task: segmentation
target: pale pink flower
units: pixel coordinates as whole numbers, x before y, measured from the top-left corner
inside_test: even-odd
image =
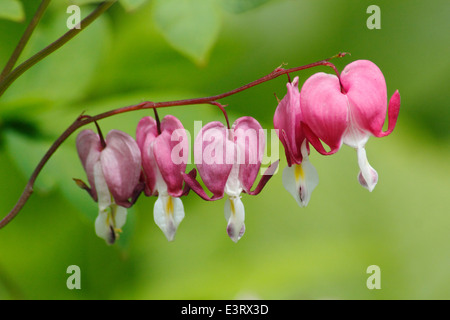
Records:
[[[111,130],[106,137],[103,144],[99,135],[91,130],[84,130],[79,133],[76,140],[77,151],[88,178],[90,188],[78,180],[77,182],[90,193],[94,200],[98,202],[99,210],[99,214],[95,222],[96,234],[110,244],[114,243],[126,220],[127,210],[135,201],[140,192],[139,184],[139,180],[141,168],[141,155],[138,146],[131,136],[123,132],[116,130]]]
[[[236,120],[231,129],[227,129],[221,122],[216,121],[206,124],[195,139],[194,148],[194,158],[199,174],[208,190],[214,194],[210,198],[192,175],[184,175],[185,181],[193,191],[206,201],[222,199],[225,194],[229,195],[224,209],[227,222],[227,233],[235,243],[241,238],[245,231],[245,209],[240,197],[242,192],[252,195],[258,194],[273,174],[277,166],[277,163],[269,167],[254,190],[251,189],[258,175],[265,148],[265,136],[261,126],[257,120],[251,117],[245,116]]]
[[[163,232],[169,241],[174,240],[175,234],[178,227],[185,215],[183,203],[180,197],[187,192],[183,188],[184,179],[182,175],[185,171],[188,158],[188,141],[186,132],[181,122],[175,117],[171,115],[166,115],[159,125],[156,120],[149,116],[142,118],[138,124],[136,132],[136,139],[142,155],[143,179],[145,183],[145,187],[144,191],[147,196],[158,196],[154,206],[154,221]]]

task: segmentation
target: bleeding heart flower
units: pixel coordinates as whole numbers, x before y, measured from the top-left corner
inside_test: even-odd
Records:
[[[308,141],[303,131],[302,124],[303,119],[300,104],[300,95],[298,87],[299,78],[295,77],[292,83],[287,83],[287,93],[279,103],[275,112],[273,121],[275,129],[284,148],[288,165],[283,171],[282,180],[285,188],[294,198],[301,207],[305,207],[309,201],[313,190],[318,184],[318,175],[316,170],[309,160],[309,154]]]
[[[225,204],[225,217],[227,221],[227,233],[235,243],[241,238],[245,231],[245,212],[241,197],[242,192],[252,195],[256,195],[261,191],[276,169],[278,162],[273,164],[268,168],[255,189],[251,190],[260,168],[265,146],[265,137],[261,125],[254,118],[246,116],[236,120],[231,129],[227,129],[222,123],[215,121],[204,126],[196,138],[194,145],[194,159],[199,173],[206,187],[212,192],[213,196],[209,197],[198,182],[190,175],[183,175],[186,182],[192,190],[206,201],[222,199],[225,193],[229,196]]]
[[[75,179],[78,185],[88,191],[94,200],[98,202],[99,208],[99,214],[95,222],[95,229],[98,236],[104,239],[109,244],[113,244],[126,220],[127,210],[136,200],[141,191],[139,180],[141,169],[141,156],[139,148],[133,138],[125,133],[117,130],[111,130],[108,134],[105,140],[91,130],[82,130],[77,137],[76,144],[79,157],[86,172],[90,188],[80,180]]]
[[[358,182],[372,192],[378,180],[378,174],[368,163],[365,149],[365,145],[370,136],[382,137],[391,134],[396,124],[400,107],[400,95],[396,90],[387,105],[387,91],[384,76],[378,67],[372,62],[365,60],[357,60],[346,66],[339,78],[332,74],[319,73],[312,75],[303,85],[300,98],[305,134],[310,142],[318,152],[325,155],[337,152],[343,143],[356,149],[360,171],[358,175]],[[383,127],[388,110],[388,122],[389,120],[387,131],[383,132]],[[330,147],[330,151],[326,151],[320,140]]]
[[[171,115],[166,115],[160,124],[150,116],[142,118],[138,124],[136,132],[136,139],[142,155],[143,180],[145,181],[145,187],[144,191],[147,196],[158,196],[154,206],[154,218],[155,222],[165,235],[169,241],[174,240],[175,234],[179,224],[184,218],[185,214],[183,204],[179,197],[187,193],[187,189],[183,189],[183,177],[182,175],[185,171],[188,158],[188,149],[189,145],[186,132],[181,122],[175,117]]]

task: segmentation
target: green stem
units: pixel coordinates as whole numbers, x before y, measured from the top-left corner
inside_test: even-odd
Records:
[[[11,56],[0,75],[0,81],[2,81],[9,73],[12,70],[21,54],[23,50],[44,13],[48,6],[51,0],[42,0],[42,1],[30,22],[16,47]]]
[[[114,4],[118,0],[112,0],[110,1],[104,1],[98,5],[96,9],[84,19],[80,22],[81,28],[79,29],[75,28],[70,30],[54,42],[49,45],[25,61],[9,73],[5,78],[0,81],[0,98],[8,87],[21,75],[37,63],[61,47],[78,34],[83,30],[95,20],[103,13]]]

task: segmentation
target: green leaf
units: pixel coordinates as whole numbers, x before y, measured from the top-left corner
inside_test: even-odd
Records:
[[[131,11],[135,10],[147,2],[149,1],[147,0],[120,0],[120,4],[124,7],[126,11]]]
[[[221,3],[224,9],[230,12],[235,13],[242,13],[251,10],[264,4],[272,0],[220,0]]]
[[[1,1],[0,2],[0,18],[1,18],[18,22],[24,21],[25,17],[25,15],[22,4],[20,1],[16,0],[3,0]]]
[[[156,0],[154,3],[154,13],[153,17],[156,25],[169,43],[176,49],[190,58],[199,65],[203,65],[207,62],[208,55],[216,40],[221,26],[221,19],[219,11],[214,0]]]

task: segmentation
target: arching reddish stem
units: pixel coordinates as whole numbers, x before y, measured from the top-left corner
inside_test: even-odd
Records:
[[[167,107],[206,104],[211,104],[216,106],[221,105],[216,101],[228,97],[283,75],[319,66],[327,66],[333,68],[339,78],[339,73],[336,68],[329,60],[340,57],[343,57],[348,54],[344,52],[329,58],[303,66],[286,69],[279,67],[269,74],[243,86],[227,92],[213,96],[199,98],[180,100],[161,102],[144,102],[134,105],[120,108],[105,112],[94,116],[80,115],[56,140],[42,158],[33,172],[25,188],[17,202],[13,208],[0,222],[0,229],[4,227],[18,214],[25,204],[32,193],[34,184],[37,177],[47,162],[65,140],[73,133],[81,127],[93,122],[116,115],[137,110],[162,108]]]

